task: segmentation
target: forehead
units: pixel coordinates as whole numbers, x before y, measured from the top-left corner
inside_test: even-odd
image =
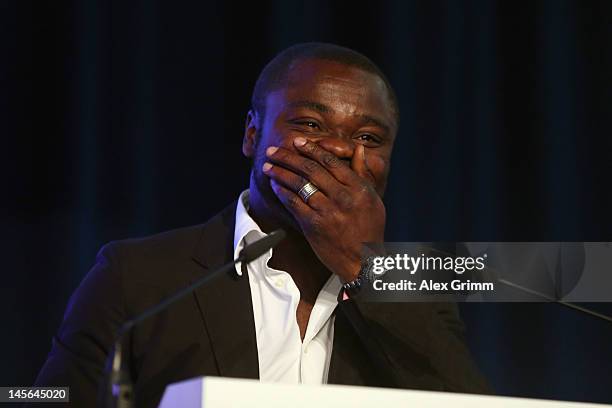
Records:
[[[335,112],[347,115],[371,115],[383,118],[390,125],[394,123],[394,114],[389,93],[383,80],[377,75],[356,67],[333,61],[317,60],[299,60],[292,63],[285,81],[277,90],[270,92],[267,98],[268,108],[272,104],[281,109],[292,102],[303,101],[309,101],[319,103],[329,107]]]

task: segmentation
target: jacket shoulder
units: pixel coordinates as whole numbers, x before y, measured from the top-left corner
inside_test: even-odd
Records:
[[[168,258],[191,258],[197,251],[198,245],[202,244],[202,240],[210,241],[210,237],[218,237],[218,239],[225,239],[233,235],[233,229],[235,213],[235,203],[228,206],[204,223],[174,229],[142,237],[111,241],[103,247],[109,249],[122,259],[129,258],[163,259]]]
[[[142,237],[122,239],[112,241],[104,245],[103,249],[110,250],[120,257],[142,256],[156,258],[170,255],[179,256],[183,255],[189,256],[207,223],[204,223],[165,231]]]
[[[223,241],[223,248],[233,242],[233,227],[235,206],[230,205],[222,211],[204,223],[175,229],[143,237],[111,241],[102,248],[100,253],[113,258],[125,279],[132,280],[145,280],[152,284],[159,278],[176,275],[180,270],[193,267],[193,259],[198,257],[203,248],[219,245]]]

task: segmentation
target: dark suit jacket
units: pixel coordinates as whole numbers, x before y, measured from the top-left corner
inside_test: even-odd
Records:
[[[70,299],[61,327],[53,340],[52,349],[36,381],[37,386],[70,385],[71,406],[91,407],[95,405],[107,355],[112,346],[119,326],[128,318],[138,314],[189,283],[233,258],[234,203],[204,225],[180,229],[142,239],[113,242],[102,248],[93,267]],[[238,279],[234,272],[219,277],[163,312],[147,320],[132,330],[126,342],[135,388],[137,406],[157,406],[167,384],[193,377],[207,375],[258,379],[259,375],[257,348],[248,276]],[[471,359],[462,334],[463,328],[454,304],[400,303],[362,303],[353,299],[336,308],[333,347],[329,372],[329,383],[342,384],[388,386],[388,378],[380,373],[346,315],[357,313],[363,319],[370,337],[389,364],[398,386],[406,388],[486,393],[488,388]]]

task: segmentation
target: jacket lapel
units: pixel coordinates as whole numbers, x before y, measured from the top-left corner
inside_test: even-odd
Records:
[[[343,312],[338,305],[335,312],[333,347],[330,363],[328,378],[328,383],[333,384],[358,385],[366,385],[368,369],[364,358],[365,352],[357,336]]]
[[[212,349],[220,376],[259,379],[257,346],[248,274],[244,273],[242,277],[237,276],[234,268],[220,275],[207,284],[195,291],[195,296]],[[197,273],[190,277],[192,282],[206,273],[211,273],[218,267],[232,260],[236,201],[211,220],[203,227],[202,234],[194,252],[193,258],[201,267]]]

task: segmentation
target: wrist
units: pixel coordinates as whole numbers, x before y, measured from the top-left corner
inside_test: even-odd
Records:
[[[352,262],[344,266],[341,271],[335,272],[339,277],[342,284],[344,284],[355,281],[359,277],[361,269],[361,262]]]
[[[364,261],[360,263],[359,271],[353,280],[344,282],[343,285],[343,291],[349,296],[355,296],[359,294],[367,283],[371,281],[372,262],[372,258],[368,256]]]

